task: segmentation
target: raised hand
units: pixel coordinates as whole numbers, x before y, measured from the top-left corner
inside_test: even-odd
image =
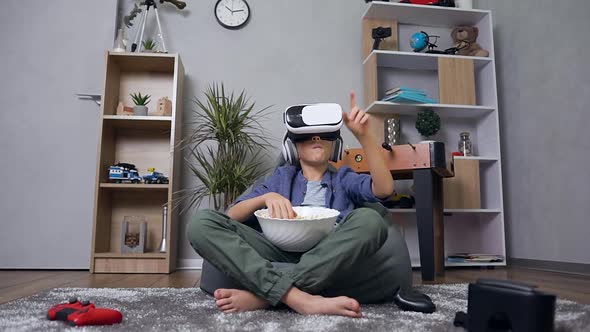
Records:
[[[343,119],[345,124],[349,129],[355,136],[359,140],[368,134],[368,125],[369,115],[361,109],[358,106],[356,102],[356,95],[354,91],[350,91],[350,110],[349,114],[343,111]]]

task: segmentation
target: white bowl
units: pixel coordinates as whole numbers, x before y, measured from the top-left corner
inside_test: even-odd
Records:
[[[337,210],[320,207],[293,207],[298,216],[306,219],[288,219],[270,218],[267,208],[255,211],[254,215],[257,217],[264,234],[271,242],[284,251],[297,252],[303,252],[312,248],[329,233],[333,229],[340,212]]]

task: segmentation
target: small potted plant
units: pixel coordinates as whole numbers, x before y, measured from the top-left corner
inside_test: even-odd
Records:
[[[148,39],[142,42],[142,43],[144,50],[142,51],[147,52],[155,52],[156,46],[157,45],[152,39]]]
[[[139,91],[138,93],[134,93],[130,94],[131,97],[135,105],[133,109],[134,111],[134,115],[141,115],[146,116],[148,113],[148,108],[146,105],[150,102],[149,98],[152,96],[148,95],[142,95]]]
[[[432,109],[427,109],[418,113],[416,123],[416,128],[421,135],[428,141],[430,137],[436,134],[440,129],[441,123],[439,115],[435,113]]]

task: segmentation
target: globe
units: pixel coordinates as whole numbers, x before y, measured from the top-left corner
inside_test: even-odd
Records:
[[[422,32],[417,32],[412,35],[410,39],[410,44],[412,48],[415,52],[419,52],[426,48],[428,46],[429,42],[429,36],[425,33],[421,31]]]

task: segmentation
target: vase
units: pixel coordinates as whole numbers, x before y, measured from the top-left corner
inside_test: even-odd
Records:
[[[164,206],[162,212],[162,229],[161,234],[162,232],[162,237],[159,248],[159,252],[164,254],[167,250],[167,237],[168,217],[168,210],[167,206]]]
[[[137,106],[137,105],[133,107],[134,115],[142,116],[146,116],[148,113],[148,107],[146,106]]]
[[[114,45],[113,52],[125,52],[126,50],[126,43],[124,31],[122,28],[119,28],[117,34]]]

